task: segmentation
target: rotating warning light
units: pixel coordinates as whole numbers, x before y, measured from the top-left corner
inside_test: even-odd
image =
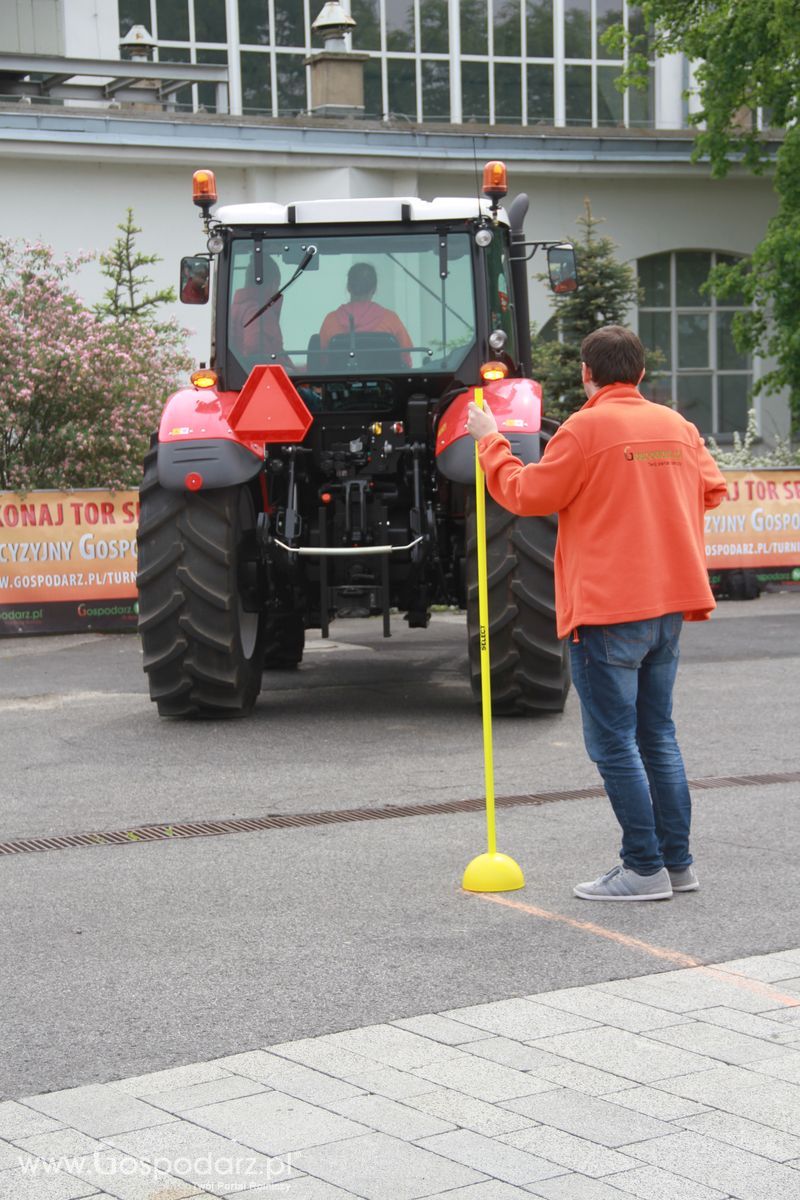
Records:
[[[480,370],[481,379],[485,382],[489,382],[505,378],[508,374],[508,368],[505,363],[496,361],[491,361],[481,365]]]
[[[212,387],[216,385],[218,377],[214,371],[205,369],[201,369],[193,372],[190,378],[191,383],[197,388],[203,389]]]
[[[216,202],[218,197],[214,171],[204,169],[193,172],[193,203],[207,210]]]
[[[196,491],[200,490],[203,484],[203,479],[202,475],[196,472],[189,472],[185,477],[184,482],[185,488],[190,491]]]
[[[507,194],[508,189],[506,165],[501,161],[494,160],[485,164],[483,171],[483,180],[482,187],[483,193],[492,201],[492,205],[496,208],[499,201]]]

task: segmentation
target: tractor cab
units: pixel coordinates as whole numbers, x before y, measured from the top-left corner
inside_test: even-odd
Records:
[[[355,202],[309,201],[274,215],[275,206],[240,206],[217,213],[228,232],[217,266],[216,365],[228,389],[239,390],[256,364],[282,365],[313,414],[365,411],[375,416],[402,418],[409,396],[421,393],[434,400],[478,377],[480,363],[501,352],[510,373],[519,371],[507,220],[492,228],[477,202],[460,202],[458,213],[453,202],[391,200],[370,203],[370,220],[358,224],[340,219]],[[487,247],[474,243],[478,228],[492,235]],[[374,220],[378,207],[385,220]]]

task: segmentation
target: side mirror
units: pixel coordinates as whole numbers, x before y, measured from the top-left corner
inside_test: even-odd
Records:
[[[210,279],[210,261],[208,257],[202,256],[194,256],[181,258],[180,271],[179,298],[182,303],[191,304],[207,304],[209,299]]]
[[[548,271],[552,290],[558,294],[568,293],[576,290],[578,285],[576,260],[573,247],[568,244],[548,247],[547,255]]]

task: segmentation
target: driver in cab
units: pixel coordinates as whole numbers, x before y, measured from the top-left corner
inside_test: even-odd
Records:
[[[320,348],[325,351],[334,337],[356,333],[384,333],[393,336],[400,348],[407,349],[413,347],[412,339],[397,313],[374,302],[373,297],[377,288],[377,272],[370,263],[360,262],[351,266],[347,276],[347,288],[350,300],[325,316],[320,332]],[[402,357],[405,365],[411,367],[411,356],[405,352]]]

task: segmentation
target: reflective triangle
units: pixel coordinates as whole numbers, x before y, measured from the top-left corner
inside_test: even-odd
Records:
[[[253,368],[228,417],[228,422],[239,438],[276,443],[303,441],[313,419],[311,414],[283,368],[278,365],[260,365]]]

